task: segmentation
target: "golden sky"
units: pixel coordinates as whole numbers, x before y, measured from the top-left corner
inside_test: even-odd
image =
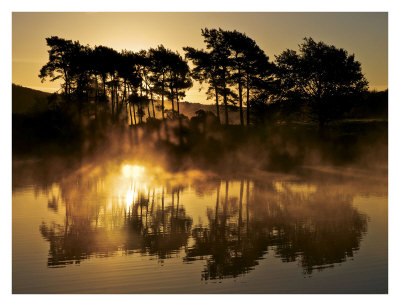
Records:
[[[370,89],[385,90],[388,86],[388,13],[265,13],[259,12],[251,13],[125,13],[12,13],[12,82],[24,86],[47,91],[56,91],[58,84],[47,81],[42,84],[38,77],[39,69],[49,60],[45,38],[51,36],[57,36],[72,40],[79,40],[81,44],[109,46],[119,51],[125,49],[136,51],[163,44],[167,48],[178,51],[183,54],[182,47],[187,46],[198,48],[206,48],[200,32],[203,27],[216,28],[220,27],[225,30],[238,30],[253,38],[271,59],[286,49],[297,49],[303,38],[308,37],[346,49],[350,54],[354,53],[357,60],[361,62],[363,71],[370,84]],[[197,102],[205,103],[205,88],[199,92],[199,87],[196,83],[193,88],[187,92],[186,101]]]

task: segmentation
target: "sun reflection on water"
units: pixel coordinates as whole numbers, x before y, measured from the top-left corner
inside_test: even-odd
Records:
[[[135,192],[131,185],[129,189],[126,193],[125,199],[126,205],[126,210],[128,211],[130,207],[134,201],[135,196]]]
[[[134,180],[139,180],[143,178],[145,174],[145,167],[136,165],[133,165],[127,164],[122,166],[122,173],[124,177],[133,179]]]
[[[149,191],[148,185],[148,181],[151,180],[151,175],[144,166],[133,164],[125,164],[121,166],[121,171],[122,175],[115,181],[118,181],[118,189],[122,189],[120,194],[125,195],[125,201],[126,211],[132,210],[132,206],[139,202],[140,194],[147,194]],[[113,193],[113,191],[110,192]]]

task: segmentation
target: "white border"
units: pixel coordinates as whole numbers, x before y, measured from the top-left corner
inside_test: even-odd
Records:
[[[338,0],[327,3],[320,1],[300,1],[296,0],[276,1],[257,1],[249,0],[238,3],[231,1],[204,0],[193,3],[189,1],[121,1],[115,0],[102,3],[95,1],[72,0],[62,3],[48,0],[39,2],[27,1],[2,2],[0,19],[3,43],[1,50],[2,69],[1,84],[3,98],[0,129],[4,148],[1,152],[1,192],[3,196],[1,216],[2,236],[2,245],[4,249],[1,255],[3,265],[1,276],[1,301],[3,305],[25,304],[34,305],[40,305],[53,303],[70,306],[71,302],[88,303],[99,305],[108,305],[120,302],[151,304],[161,303],[165,305],[187,304],[204,306],[205,303],[238,305],[258,303],[303,303],[330,305],[372,304],[383,303],[393,305],[399,294],[398,286],[399,260],[398,223],[400,201],[397,190],[399,183],[398,171],[399,167],[398,156],[400,156],[397,132],[400,132],[398,115],[400,101],[398,88],[399,54],[399,26],[400,15],[396,1],[354,1]],[[389,296],[381,295],[337,295],[333,296],[319,295],[234,295],[196,295],[198,296],[146,295],[127,296],[123,295],[33,295],[11,295],[11,115],[11,43],[11,15],[12,11],[146,11],[290,11],[294,12],[307,11],[372,11],[389,12],[389,141],[390,145],[389,178]]]

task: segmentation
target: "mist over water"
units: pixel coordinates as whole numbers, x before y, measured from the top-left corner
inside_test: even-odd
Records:
[[[387,293],[387,136],[375,126],[357,135],[329,130],[322,135],[303,128],[292,129],[280,128],[258,131],[241,132],[205,129],[196,138],[196,146],[188,145],[189,137],[174,133],[174,125],[157,129],[139,128],[117,133],[110,132],[106,141],[93,150],[82,151],[73,155],[53,154],[39,158],[13,157],[13,293],[66,293],[70,292],[149,293],[215,293],[352,292]]]

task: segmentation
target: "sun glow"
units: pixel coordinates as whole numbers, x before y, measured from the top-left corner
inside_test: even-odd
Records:
[[[129,165],[124,165],[122,168],[122,173],[124,177],[133,179],[134,180],[139,180],[143,178],[145,173],[145,168],[142,166],[135,165],[131,165],[127,164]]]
[[[125,199],[126,203],[126,209],[127,211],[131,209],[130,208],[132,204],[134,201],[135,193],[133,189],[132,190],[132,186],[126,193]]]

